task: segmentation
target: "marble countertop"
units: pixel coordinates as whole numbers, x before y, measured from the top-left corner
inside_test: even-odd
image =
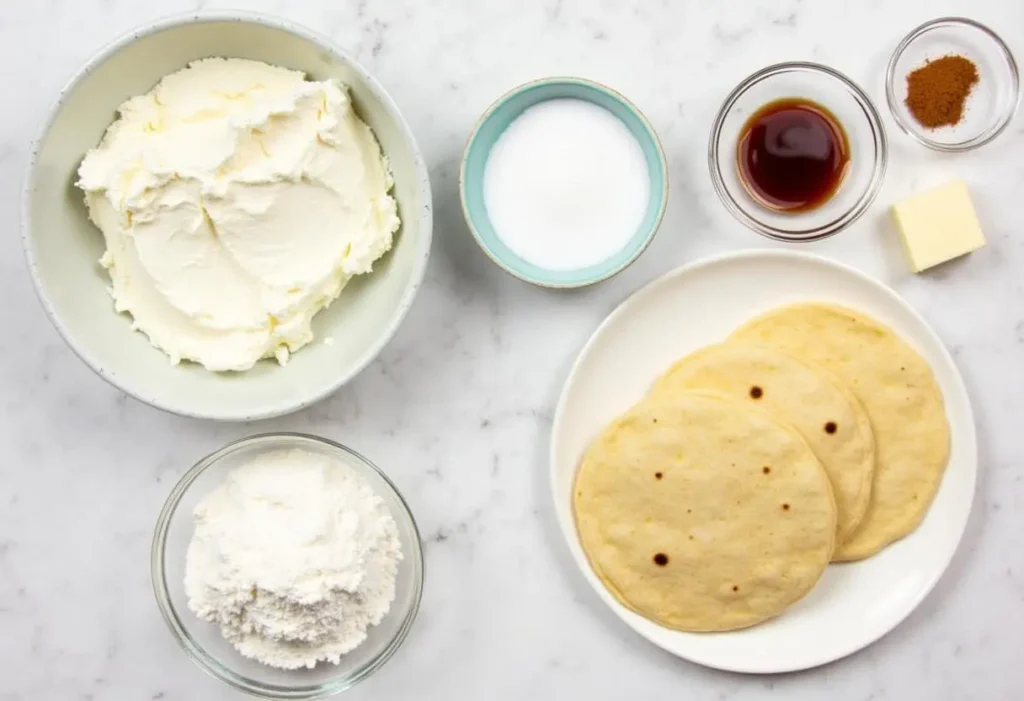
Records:
[[[912,144],[885,114],[892,144],[889,172],[880,199],[856,227],[810,250],[845,261],[892,285],[924,314],[956,356],[976,409],[981,465],[974,512],[954,563],[925,603],[890,635],[861,653],[821,669],[775,677],[749,677],[712,671],[675,659],[639,638],[605,609],[577,571],[555,525],[548,494],[546,452],[553,407],[572,358],[601,319],[631,291],[670,268],[715,252],[771,245],[734,221],[719,204],[708,179],[705,153],[708,128],[721,99],[743,76],[772,61],[803,58],[829,63],[861,83],[885,111],[882,78],[888,54],[903,34],[927,18],[966,10],[954,0],[774,1],[737,3],[562,0],[529,3],[308,0],[240,0],[230,4],[284,16],[329,35],[370,67],[400,105],[426,153],[435,194],[435,244],[424,288],[402,329],[376,362],[334,397],[290,417],[247,424],[221,425],[171,416],[127,398],[97,377],[66,348],[34,298],[17,237],[20,188],[31,140],[60,86],[99,46],[126,30],[172,12],[227,5],[199,0],[53,0],[9,4],[0,20],[5,109],[0,117],[0,288],[4,331],[0,343],[0,701],[214,699],[242,698],[200,671],[179,651],[158,614],[149,583],[149,545],[156,514],[174,481],[198,458],[233,438],[276,429],[314,432],[353,445],[385,468],[408,498],[424,531],[428,576],[421,615],[406,644],[385,668],[346,699],[666,699],[941,699],[999,701],[1024,698],[1021,632],[1024,627],[1024,350],[1024,116],[993,145],[970,154],[944,158]],[[500,273],[477,249],[463,223],[456,189],[460,152],[474,120],[497,95],[519,82],[551,74],[578,74],[616,86],[645,111],[663,139],[671,169],[671,198],[665,223],[651,248],[627,272],[593,289],[564,294],[536,289]],[[969,182],[990,246],[929,275],[907,274],[885,208],[897,199],[952,175]],[[1024,4],[1007,0],[974,0],[969,13],[994,27],[1024,59]]]

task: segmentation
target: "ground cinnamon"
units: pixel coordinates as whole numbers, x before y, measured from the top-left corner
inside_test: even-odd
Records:
[[[905,103],[913,116],[922,126],[930,129],[958,124],[961,120],[968,95],[979,79],[977,67],[971,60],[959,55],[948,55],[927,62],[907,75],[908,94]]]

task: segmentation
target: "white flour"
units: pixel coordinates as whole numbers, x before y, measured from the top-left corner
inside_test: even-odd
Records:
[[[278,668],[312,667],[319,661],[338,662],[340,657],[365,641],[367,628],[380,622],[394,600],[397,569],[402,556],[395,521],[383,500],[354,471],[324,455],[302,450],[268,452],[231,472],[225,482],[199,502],[194,515],[195,530],[186,557],[185,586],[189,607],[201,618],[218,624],[224,636],[245,656]]]

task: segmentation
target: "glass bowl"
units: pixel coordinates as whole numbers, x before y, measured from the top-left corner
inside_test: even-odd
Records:
[[[171,632],[192,660],[205,671],[241,691],[271,699],[317,699],[340,693],[371,675],[392,656],[407,636],[418,611],[423,583],[423,563],[420,537],[410,510],[393,484],[376,466],[356,452],[326,439],[300,434],[280,433],[254,436],[227,445],[198,462],[176,484],[159,515],[152,545],[151,562],[152,580],[159,608]],[[319,663],[312,669],[286,670],[273,668],[242,656],[221,634],[218,625],[201,620],[189,610],[184,586],[185,556],[193,531],[192,513],[197,503],[224,480],[230,471],[254,455],[268,451],[297,448],[326,455],[354,470],[386,503],[395,519],[403,555],[397,574],[395,599],[381,623],[368,629],[368,638],[336,664]]]
[[[937,151],[958,152],[970,150],[990,142],[1006,128],[1015,114],[1019,99],[1019,78],[1017,65],[1007,45],[993,32],[982,24],[966,18],[950,17],[933,20],[917,27],[900,42],[889,61],[886,73],[886,98],[893,117],[899,127],[918,142]],[[978,67],[979,77],[966,102],[963,119],[955,126],[928,129],[919,124],[906,107],[907,85],[906,76],[926,62],[950,54],[959,54],[971,60]]]
[[[709,141],[708,160],[713,185],[727,210],[746,226],[767,237],[781,241],[802,242],[821,240],[842,231],[861,216],[879,192],[887,165],[888,151],[886,138],[879,114],[867,95],[846,76],[824,65],[805,62],[789,62],[769,66],[746,78],[727,96],[714,121]],[[740,179],[737,161],[737,145],[747,119],[765,104],[785,98],[802,98],[821,105],[834,115],[845,131],[849,142],[850,162],[843,180],[831,198],[814,209],[790,213],[769,209],[751,196]]]

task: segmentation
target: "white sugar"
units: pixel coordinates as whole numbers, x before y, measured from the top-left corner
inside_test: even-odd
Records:
[[[586,267],[606,260],[622,250],[638,230],[646,213],[651,187],[643,151],[625,124],[610,112],[590,102],[576,99],[551,99],[528,108],[514,120],[493,146],[484,170],[484,199],[488,215],[498,237],[521,258],[543,269],[568,270]]]

